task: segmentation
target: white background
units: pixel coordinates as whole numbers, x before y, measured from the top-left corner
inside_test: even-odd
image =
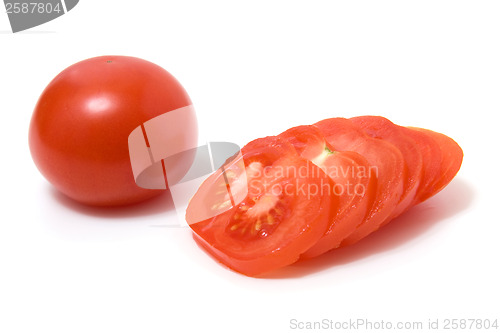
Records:
[[[1,125],[0,332],[205,332],[293,332],[290,320],[306,321],[364,319],[375,321],[423,321],[426,328],[428,319],[467,318],[500,319],[498,187],[498,112],[500,108],[500,1],[154,1],[82,0],[73,10],[58,19],[22,33],[11,34],[6,13],[0,13],[0,99]],[[188,91],[197,111],[202,137],[212,141],[223,140],[243,144],[254,138],[278,133],[294,125],[309,124],[331,116],[382,115],[399,124],[429,128],[452,136],[466,152],[462,169],[448,188],[360,243],[287,268],[266,279],[249,278],[227,270],[208,257],[193,241],[189,229],[163,227],[177,218],[165,195],[136,207],[117,209],[85,208],[62,197],[42,178],[31,160],[27,139],[31,112],[44,86],[65,67],[85,58],[109,54],[137,56],[159,64],[176,76]]]

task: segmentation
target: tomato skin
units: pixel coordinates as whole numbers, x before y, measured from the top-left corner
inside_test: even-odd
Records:
[[[162,68],[150,62],[138,58],[121,56],[103,56],[85,60],[68,67],[53,79],[45,89],[39,99],[33,114],[29,131],[29,145],[34,162],[46,179],[60,191],[69,197],[84,204],[103,206],[125,205],[139,202],[160,194],[161,190],[146,190],[136,185],[132,171],[128,149],[128,137],[132,130],[154,117],[191,104],[191,100],[184,89],[172,75]],[[197,138],[197,132],[186,133],[186,137]]]

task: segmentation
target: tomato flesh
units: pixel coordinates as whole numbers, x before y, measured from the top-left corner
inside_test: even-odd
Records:
[[[412,204],[415,198],[420,181],[422,177],[422,155],[416,142],[410,137],[405,134],[409,130],[405,128],[396,125],[384,117],[374,116],[355,117],[350,119],[353,123],[363,130],[368,136],[386,141],[394,145],[402,154],[405,165],[405,170],[403,188],[403,192],[400,200],[394,211],[386,220],[386,222],[406,211]]]
[[[331,220],[327,230],[321,239],[301,256],[301,258],[311,258],[338,247],[343,239],[350,235],[365,218],[369,206],[374,199],[375,179],[369,171],[368,161],[358,153],[349,151],[333,151],[331,146],[326,141],[322,133],[317,127],[310,125],[305,125],[292,128],[280,134],[280,136],[293,144],[299,154],[311,161],[323,170],[332,180],[334,184],[334,193],[338,198],[338,209]]]
[[[332,147],[327,143],[323,135],[319,129],[311,125],[303,125],[299,126],[293,127],[278,135],[282,138],[291,143],[299,155],[311,161],[326,156],[333,151]],[[321,163],[314,163],[317,165]]]
[[[348,119],[342,118],[329,118],[315,124],[323,134],[335,151],[354,151],[365,157],[369,164],[371,170],[377,178],[376,187],[376,194],[372,205],[364,221],[358,226],[354,232],[341,242],[341,246],[349,245],[355,243],[379,228],[384,221],[391,215],[399,202],[403,191],[404,162],[401,152],[391,144],[382,140],[372,138],[367,135],[352,122]]]
[[[419,201],[423,201],[436,194],[442,190],[447,185],[448,185],[458,172],[461,166],[463,158],[463,152],[460,146],[452,139],[444,134],[421,128],[409,127],[409,130],[423,134],[429,139],[431,139],[439,148],[440,154],[436,154],[431,157],[432,165],[439,165],[439,172],[437,173],[437,177],[428,176],[431,185],[427,187],[426,191],[419,196]]]
[[[329,177],[320,169],[312,163],[298,155],[292,145],[277,137],[268,137],[251,142],[241,150],[246,172],[247,189],[245,198],[241,202],[236,202],[226,211],[212,218],[201,221],[194,221],[188,217],[196,207],[188,207],[187,221],[195,234],[194,239],[208,252],[227,266],[245,275],[254,276],[288,265],[298,260],[301,254],[314,245],[325,232],[331,219],[331,212],[335,210],[337,205],[335,196],[331,195],[332,183]],[[224,170],[230,170],[238,161],[234,160],[224,166]],[[210,186],[211,182],[210,177],[201,186]]]
[[[415,204],[435,194],[448,184],[458,171],[462,162],[463,152],[453,140],[442,134],[422,129],[400,127],[381,117],[366,116],[351,119],[339,118],[326,119],[313,125],[294,127],[276,136],[254,140],[245,146],[239,155],[232,159],[205,181],[191,201],[185,216],[192,229],[195,241],[220,262],[236,271],[249,276],[257,276],[303,259],[314,257],[332,249],[353,244],[370,234]],[[212,214],[207,218],[200,217],[199,211],[207,211]],[[328,191],[317,193],[326,183]],[[306,172],[295,172],[305,168]]]

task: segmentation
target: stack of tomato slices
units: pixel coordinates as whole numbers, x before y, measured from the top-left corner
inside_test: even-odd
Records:
[[[344,118],[325,119],[315,124],[294,127],[276,136],[257,139],[244,146],[239,154],[230,159],[216,172],[208,177],[191,200],[186,213],[186,220],[194,232],[193,236],[197,243],[220,262],[236,271],[249,276],[257,276],[291,264],[300,259],[311,258],[331,250],[358,242],[410,208],[438,193],[454,178],[462,163],[463,153],[457,143],[445,135],[425,129],[399,126],[380,116],[363,116],[348,119]]]

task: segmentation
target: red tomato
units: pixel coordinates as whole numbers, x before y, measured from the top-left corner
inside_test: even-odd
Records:
[[[423,134],[434,142],[439,148],[441,154],[436,154],[431,157],[430,164],[434,165],[438,164],[440,166],[438,175],[432,179],[426,193],[421,193],[420,202],[436,194],[449,184],[458,172],[461,166],[463,158],[463,152],[460,146],[452,139],[444,134],[421,128],[409,127],[409,130]]]
[[[29,145],[35,164],[48,181],[64,194],[82,203],[93,205],[124,205],[138,202],[160,194],[160,190],[149,190],[138,187],[135,182],[131,166],[128,147],[128,136],[136,128],[151,119],[172,110],[191,105],[190,98],[176,79],[164,69],[150,62],[138,58],[121,56],[103,56],[82,61],[67,68],[51,81],[41,95],[34,111],[29,130]],[[190,129],[177,139],[193,142],[197,142],[196,119],[192,117]],[[174,146],[180,142],[171,142]]]
[[[316,126],[304,125],[292,128],[280,134],[281,137],[292,143],[301,156],[311,161],[323,170],[334,182],[334,193],[338,198],[338,209],[333,216],[326,232],[320,240],[300,257],[305,258],[311,258],[338,247],[342,241],[348,236],[362,223],[375,196],[376,184],[376,177],[371,174],[368,162],[365,158],[356,152],[344,151],[335,151],[329,146],[321,132]]]
[[[203,191],[204,186],[216,191],[225,191],[225,184],[216,181],[222,171],[211,176],[202,185],[199,191],[191,201],[187,211],[186,219],[194,232],[194,239],[208,252],[225,265],[248,276],[255,276],[290,264],[298,260],[299,256],[317,242],[325,232],[331,218],[331,212],[336,210],[335,196],[331,195],[332,183],[323,171],[310,162],[300,157],[289,143],[277,137],[269,137],[252,141],[242,149],[242,157],[246,170],[245,175],[246,191],[241,201],[235,201],[229,196],[215,205],[214,209],[225,206],[232,206],[229,210],[203,221],[192,220],[191,216],[196,216],[195,210],[199,209],[199,203],[206,200],[195,198],[199,195],[209,196],[211,191]],[[233,172],[233,167],[242,161],[234,159],[224,166],[225,178],[238,177],[239,172]],[[238,184],[238,179],[233,179],[233,183]],[[240,196],[233,192],[235,197]]]
[[[324,136],[318,128],[311,125],[302,125],[293,127],[278,135],[293,145],[298,154],[318,165],[322,163],[322,158],[327,156],[331,153],[333,153],[333,149],[325,140]]]
[[[399,215],[408,209],[414,201],[420,181],[422,177],[422,155],[416,142],[410,137],[405,134],[410,130],[396,125],[384,117],[376,116],[362,116],[349,119],[371,137],[383,140],[390,143],[400,150],[403,156],[405,164],[405,171],[403,191],[401,198],[393,213],[389,217],[386,222]]]
[[[438,144],[431,138],[427,135],[419,131],[413,130],[409,128],[406,128],[405,135],[413,139],[421,153],[423,162],[421,179],[414,199],[412,205],[418,204],[433,195],[435,182],[440,177],[441,159],[441,150]]]
[[[374,171],[377,177],[377,183],[376,196],[367,216],[361,225],[357,226],[356,230],[342,242],[341,246],[352,244],[358,241],[379,228],[384,221],[390,216],[399,202],[403,191],[404,161],[401,152],[391,144],[385,141],[372,138],[367,135],[352,122],[348,119],[342,118],[329,118],[321,121],[315,124],[321,131],[324,135],[327,141],[337,151],[354,151],[366,158],[370,165],[370,169]]]
[[[194,232],[193,238],[220,262],[241,273],[253,276],[293,263],[299,258],[310,258],[340,246],[353,244],[371,233],[411,206],[435,194],[450,182],[461,166],[463,152],[456,142],[442,134],[422,129],[400,127],[381,117],[366,116],[352,119],[334,118],[321,121],[312,126],[296,126],[276,136],[251,141],[241,152],[205,181],[190,202],[186,218]],[[325,193],[300,192],[302,187],[321,188],[328,180],[333,189]],[[292,172],[306,168],[307,173]],[[293,193],[281,190],[291,188]],[[364,190],[357,193],[356,186]]]

